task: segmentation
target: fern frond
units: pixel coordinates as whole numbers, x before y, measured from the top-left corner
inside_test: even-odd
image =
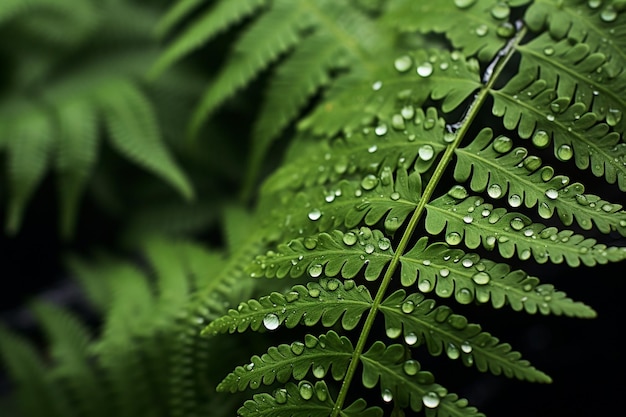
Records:
[[[315,153],[298,157],[284,165],[265,181],[262,190],[264,194],[272,194],[285,189],[297,190],[303,188],[335,182],[348,175],[359,174],[377,174],[386,168],[393,171],[400,167],[407,169],[413,167],[420,173],[428,170],[433,164],[444,149],[451,136],[445,134],[445,120],[438,115],[436,109],[432,108],[425,110],[408,105],[403,107],[395,124],[391,126],[385,123],[365,127],[363,132],[356,132],[343,138],[338,138],[331,142],[329,146],[320,146]]]
[[[407,296],[404,290],[398,290],[381,303],[381,311],[385,318],[386,335],[391,338],[397,338],[404,333],[404,342],[410,346],[426,345],[431,355],[437,356],[444,353],[452,360],[460,359],[467,366],[475,365],[482,372],[488,371],[497,375],[501,374],[533,382],[551,382],[550,378],[530,365],[528,361],[520,359],[522,354],[511,350],[510,344],[503,343],[486,332],[482,332],[480,325],[469,323],[464,316],[452,313],[448,306],[435,306],[434,302],[425,298],[422,294],[414,293]]]
[[[552,262],[560,264],[564,260],[572,267],[582,264],[589,266],[626,259],[626,248],[610,247],[568,230],[560,231],[553,227],[547,227],[539,223],[534,223],[526,216],[516,213],[509,213],[503,208],[495,208],[478,197],[469,197],[460,201],[446,194],[427,205],[426,227],[429,233],[437,234],[445,230],[445,240],[452,245],[456,245],[464,241],[466,246],[473,249],[481,245],[490,250],[496,246],[503,257],[510,258],[516,255],[524,261],[532,256],[538,263]],[[482,212],[490,213],[483,217]]]
[[[409,32],[431,33],[432,32],[444,34],[450,41],[454,47],[461,50],[465,55],[470,56],[476,55],[481,61],[490,61],[502,49],[508,38],[512,37],[516,31],[509,21],[512,7],[520,6],[532,1],[529,0],[502,3],[489,0],[468,1],[416,2],[408,0],[396,0],[391,2],[389,10],[385,17],[385,21],[393,28]]]
[[[417,243],[400,258],[401,266],[401,282],[404,287],[410,287],[416,283],[420,292],[426,294],[434,291],[436,295],[443,298],[454,297],[457,302],[461,304],[490,302],[494,308],[499,309],[508,304],[515,311],[523,310],[531,314],[538,313],[572,316],[584,318],[595,317],[595,312],[583,303],[571,301],[563,292],[557,291],[549,284],[540,284],[539,280],[520,270],[512,271],[507,264],[497,263],[457,248],[452,248],[442,243],[435,243],[428,245],[428,238],[420,238]],[[486,244],[493,244],[490,239]]]
[[[600,115],[586,110],[587,106],[582,101],[571,104],[569,98],[557,98],[557,93],[547,87],[546,83],[541,80],[536,81],[527,75],[519,74],[502,89],[493,91],[494,103],[493,113],[498,116],[502,116],[504,125],[509,129],[516,130],[523,139],[531,138],[533,145],[538,148],[546,148],[552,143],[555,156],[561,161],[566,162],[573,158],[578,168],[583,169],[590,168],[593,174],[598,177],[604,176],[608,183],[617,183],[620,189],[626,189],[626,168],[623,163],[626,153],[626,147],[621,141],[619,133],[612,131],[609,125],[601,121]]]
[[[100,107],[110,135],[111,143],[122,155],[141,165],[167,181],[187,199],[193,198],[193,191],[190,183],[163,144],[160,135],[158,126],[151,103],[137,87],[129,83],[120,83],[109,87],[110,89],[100,91]]]
[[[270,347],[267,353],[260,356],[253,356],[250,363],[244,366],[239,366],[218,385],[218,391],[243,391],[249,387],[254,389],[258,388],[261,384],[270,385],[275,382],[284,383],[293,377],[297,380],[301,380],[310,374],[318,379],[324,377],[329,371],[335,380],[341,380],[345,374],[353,352],[353,347],[349,339],[344,336],[340,337],[336,332],[331,331],[318,337],[307,335],[304,342],[295,342],[291,345],[283,344],[276,347]]]
[[[364,127],[367,128],[370,120],[378,120],[380,124],[391,125],[402,131],[406,122],[402,119],[405,113],[398,111],[398,104],[411,107],[422,107],[428,98],[441,101],[441,110],[446,114],[459,106],[476,90],[480,87],[479,66],[475,59],[468,59],[457,51],[451,52],[434,49],[412,51],[397,51],[395,56],[386,57],[390,63],[393,59],[393,65],[382,67],[374,74],[351,73],[337,80],[325,94],[324,99],[314,111],[304,117],[297,125],[301,130],[309,131],[315,135],[332,137],[341,131],[351,135]],[[353,105],[355,100],[361,104],[358,108]]]
[[[621,235],[626,235],[626,213],[619,204],[612,204],[602,200],[597,196],[583,194],[584,186],[579,183],[571,183],[567,176],[555,175],[552,168],[543,164],[540,158],[528,154],[527,150],[520,147],[512,149],[512,139],[502,136],[492,140],[493,136],[490,129],[485,129],[479,133],[471,144],[464,148],[460,148],[455,151],[458,158],[453,177],[458,181],[464,182],[471,178],[470,187],[473,191],[480,192],[487,191],[488,196],[495,199],[507,198],[508,204],[515,208],[523,205],[530,208],[537,206],[539,215],[545,219],[551,218],[555,212],[564,225],[569,226],[573,223],[574,219],[581,228],[588,230],[595,226],[604,234],[618,229]]]
[[[310,327],[320,322],[324,327],[330,327],[341,321],[341,326],[347,330],[355,328],[358,324],[364,312],[371,307],[373,301],[367,289],[362,286],[357,286],[353,280],[346,280],[342,282],[337,279],[327,279],[323,278],[316,282],[309,282],[307,286],[297,285],[285,294],[275,292],[270,295],[266,296],[240,304],[237,309],[230,309],[227,315],[222,316],[210,322],[202,331],[202,335],[214,335],[227,332],[243,332],[248,329],[256,331],[265,329],[274,330],[282,325],[291,328],[303,323]]]
[[[485,416],[473,407],[468,407],[468,401],[460,398],[455,394],[449,393],[446,389],[435,383],[431,373],[420,370],[420,363],[412,359],[406,359],[404,346],[398,345],[386,346],[382,341],[376,341],[369,350],[360,357],[363,364],[363,385],[371,389],[379,383],[383,401],[388,402],[392,401],[403,408],[408,408],[418,412],[426,409],[427,414],[439,417],[464,416]]]
[[[150,71],[150,76],[155,77],[159,75],[181,58],[227,29],[253,13],[265,4],[267,0],[230,0],[218,2],[202,15],[194,20],[161,55]],[[197,0],[177,3],[163,19],[157,27],[157,32],[162,34],[167,31],[185,15],[201,2]]]
[[[294,417],[326,417],[332,411],[334,404],[324,381],[318,381],[314,384],[306,380],[297,385],[289,382],[285,388],[277,389],[272,395],[264,393],[254,395],[252,400],[246,401],[242,407],[237,411],[243,417],[268,417],[275,416],[278,411]],[[341,411],[342,417],[383,417],[382,409],[375,407],[368,408],[364,399],[359,399]]]

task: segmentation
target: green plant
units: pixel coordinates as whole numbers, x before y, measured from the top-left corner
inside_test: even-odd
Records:
[[[596,311],[520,268],[547,271],[547,263],[582,269],[625,260],[626,213],[619,203],[626,189],[625,98],[626,2],[590,0],[458,0],[442,1],[220,0],[205,6],[200,0],[182,0],[166,13],[156,31],[173,38],[149,70],[152,83],[169,75],[183,57],[197,65],[190,53],[204,44],[208,54],[222,54],[209,40],[228,44],[223,65],[212,76],[187,129],[190,143],[227,138],[234,121],[229,117],[264,89],[261,104],[250,109],[255,121],[249,134],[250,150],[236,193],[222,192],[219,199],[242,198],[244,202],[225,206],[216,222],[227,243],[211,250],[187,237],[175,241],[138,233],[144,268],[107,259],[94,265],[74,258],[70,267],[103,317],[103,333],[91,342],[75,317],[46,304],[34,309],[48,335],[53,363],[48,368],[22,338],[5,329],[0,334],[0,349],[25,398],[41,395],[42,403],[25,402],[27,415],[150,416],[232,415],[237,408],[240,416],[400,416],[422,411],[427,416],[477,416],[483,413],[437,382],[427,366],[431,357],[446,356],[478,371],[531,382],[549,383],[552,379],[471,318],[483,311],[509,310],[532,314],[593,318]],[[596,181],[603,181],[595,194],[584,191]],[[202,132],[205,122],[219,127]],[[248,389],[267,391],[249,397]]]

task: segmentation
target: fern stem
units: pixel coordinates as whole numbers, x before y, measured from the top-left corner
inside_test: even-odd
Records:
[[[475,96],[457,130],[454,141],[449,144],[444,153],[425,189],[407,225],[378,289],[371,308],[367,316],[361,333],[355,347],[350,364],[347,371],[332,411],[331,417],[338,417],[345,401],[352,380],[356,372],[359,362],[358,360],[362,354],[373,324],[389,285],[407,246],[427,205],[444,174],[448,165],[452,161],[455,151],[459,146],[485,102],[493,86],[516,49],[515,48],[525,35],[526,31],[525,27],[521,27],[516,35],[500,52],[492,64],[488,66],[487,71],[493,71],[484,77],[485,83]]]

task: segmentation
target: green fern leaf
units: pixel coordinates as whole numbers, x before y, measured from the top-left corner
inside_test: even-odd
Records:
[[[406,106],[400,115],[401,122],[394,129],[385,123],[371,127],[367,127],[363,133],[356,133],[345,138],[337,138],[328,146],[324,146],[311,155],[301,156],[284,165],[265,181],[262,190],[264,194],[271,194],[286,189],[296,190],[303,188],[335,182],[344,176],[356,173],[367,174],[375,174],[386,168],[393,171],[400,167],[407,169],[413,166],[418,173],[427,171],[433,164],[444,149],[451,136],[445,134],[445,120],[439,116],[434,108],[424,110]]]
[[[307,381],[302,381],[297,385],[291,383],[287,384],[285,388],[281,388],[275,391],[273,395],[267,394],[254,394],[253,399],[245,402],[237,413],[243,417],[273,417],[279,412],[295,417],[327,417],[333,409],[334,404],[328,392],[328,388],[323,381],[319,381],[314,384]],[[383,413],[381,409],[377,407],[368,408],[363,399],[359,399],[341,411],[341,417],[382,417]]]
[[[158,36],[163,36],[172,30],[176,25],[181,23],[182,20],[189,16],[191,12],[202,4],[204,0],[180,0],[174,4],[171,8],[166,11],[157,24],[155,31]]]
[[[194,194],[190,183],[164,146],[160,136],[157,122],[151,104],[142,92],[131,83],[118,83],[106,90],[100,90],[100,107],[110,133],[111,144],[123,155],[161,177],[168,182],[186,198],[191,199]]]
[[[341,320],[342,327],[347,330],[355,328],[358,324],[363,313],[370,308],[373,301],[370,294],[365,287],[355,285],[354,281],[348,280],[341,282],[336,279],[322,279],[318,282],[309,282],[307,286],[297,285],[284,295],[277,292],[259,299],[240,304],[238,308],[229,310],[227,315],[222,316],[210,322],[202,331],[202,335],[214,335],[227,332],[243,332],[249,329],[256,331],[263,329],[274,330],[282,325],[288,328],[292,328],[302,323],[312,326],[320,322],[324,327],[331,327]],[[320,300],[324,300],[324,305],[320,304]]]
[[[11,127],[9,136],[3,139],[8,152],[8,161],[7,166],[11,196],[7,213],[6,229],[9,234],[15,234],[19,229],[26,206],[35,190],[42,180],[50,161],[56,135],[53,129],[52,123],[46,115],[38,109],[14,122]]]
[[[284,344],[274,347],[270,347],[267,353],[260,356],[253,356],[250,363],[245,366],[239,366],[218,385],[218,391],[243,391],[249,387],[254,389],[258,388],[261,384],[270,385],[276,382],[285,383],[292,377],[300,381],[310,373],[318,379],[330,372],[335,380],[341,380],[345,374],[353,352],[353,347],[349,339],[344,336],[340,337],[336,332],[331,331],[317,338],[308,334],[304,342],[295,342],[290,345]]]
[[[384,342],[376,341],[369,350],[360,357],[363,364],[363,385],[368,388],[372,388],[380,384],[383,401],[393,401],[403,408],[408,407],[417,412],[427,409],[427,414],[440,417],[447,416],[485,416],[473,407],[468,407],[466,400],[458,398],[456,394],[448,393],[446,389],[435,383],[431,373],[420,370],[420,364],[412,359],[406,360],[405,349],[400,345],[385,346]]]
[[[626,168],[623,163],[626,153],[626,146],[621,142],[619,133],[612,131],[608,124],[600,122],[600,118],[596,113],[586,111],[586,105],[580,101],[570,105],[567,98],[557,99],[556,92],[547,88],[546,83],[542,80],[535,81],[527,75],[519,74],[502,89],[493,91],[494,101],[493,113],[498,116],[503,116],[503,124],[509,129],[517,129],[520,136],[525,139],[532,138],[532,144],[539,148],[549,147],[552,141],[555,156],[561,161],[567,161],[573,158],[578,168],[583,169],[591,168],[592,173],[598,177],[604,176],[608,183],[617,183],[620,189],[626,189]]]
[[[557,291],[549,284],[540,284],[538,279],[520,270],[512,271],[507,264],[497,263],[446,245],[442,243],[428,244],[427,238],[422,238],[400,258],[401,266],[401,282],[404,287],[410,287],[417,282],[419,291],[426,294],[434,291],[436,295],[443,298],[454,297],[459,304],[466,304],[474,302],[483,303],[491,302],[492,306],[498,309],[508,304],[515,311],[523,310],[531,314],[537,313],[562,315],[589,318],[595,317],[595,312],[584,304],[571,301],[563,292]]]
[[[621,210],[622,206],[602,201],[596,196],[583,194],[584,186],[579,183],[570,184],[569,178],[562,175],[555,175],[551,167],[543,165],[541,159],[531,155],[523,148],[512,148],[512,139],[502,136],[492,141],[493,136],[489,128],[480,132],[472,143],[464,148],[460,148],[455,151],[458,158],[454,173],[455,180],[463,182],[471,178],[470,188],[474,191],[481,192],[486,190],[489,196],[496,199],[508,196],[509,205],[516,207],[521,203],[528,207],[537,206],[539,215],[545,219],[551,218],[555,211],[564,225],[570,226],[575,219],[581,228],[588,230],[595,226],[605,234],[618,229],[621,235],[626,235],[626,212]]]
[[[521,355],[517,352],[511,350],[511,346],[505,343],[499,343],[498,339],[481,330],[480,325],[468,323],[464,316],[453,314],[448,306],[435,307],[433,300],[425,299],[423,295],[416,293],[406,296],[405,290],[398,290],[387,298],[381,305],[381,311],[384,315],[387,336],[393,339],[403,334],[405,343],[410,346],[426,345],[431,355],[437,356],[444,353],[452,360],[460,359],[467,366],[475,365],[482,372],[488,371],[497,375],[502,374],[534,382],[551,382],[550,378],[530,365],[528,361],[520,359]]]
[[[435,32],[444,34],[451,42],[454,47],[463,51],[464,55],[471,56],[475,55],[482,61],[490,61],[504,45],[507,39],[513,36],[515,32],[513,25],[507,20],[512,11],[510,7],[519,6],[530,2],[530,0],[503,3],[492,0],[464,1],[418,2],[403,0],[394,0],[385,18],[390,26],[405,31],[427,33]],[[489,9],[491,13],[484,13]]]
[[[500,254],[507,259],[516,255],[524,261],[532,256],[539,263],[551,262],[560,264],[564,259],[572,268],[582,263],[588,266],[620,261],[626,258],[625,248],[611,247],[598,243],[595,239],[587,238],[567,230],[559,231],[555,228],[532,222],[527,216],[515,213],[508,213],[502,208],[495,208],[478,197],[470,197],[460,201],[446,194],[427,205],[428,214],[426,220],[426,227],[429,233],[437,234],[445,230],[446,241],[450,244],[455,245],[465,241],[466,246],[473,249],[481,244],[487,249],[491,250],[497,245]],[[488,216],[477,215],[477,213],[489,212]]]
[[[181,58],[238,22],[250,15],[267,2],[264,0],[231,0],[219,2],[200,17],[195,19],[185,30],[182,34],[178,35],[176,41],[169,46],[161,55],[150,71],[150,76],[155,77],[159,75]],[[194,0],[176,4],[162,20],[157,28],[157,33],[163,33],[168,30],[201,1]]]

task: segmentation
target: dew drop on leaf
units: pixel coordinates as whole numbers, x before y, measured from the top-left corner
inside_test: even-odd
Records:
[[[444,278],[449,276],[450,272],[450,270],[446,268],[444,268],[439,271],[439,275]]]
[[[466,198],[469,195],[467,191],[463,186],[459,185],[455,185],[449,190],[447,194],[452,197],[456,199],[462,199]]]
[[[415,304],[413,301],[409,300],[408,300],[403,303],[402,302],[401,308],[402,312],[408,314],[412,313],[415,309]]]
[[[550,142],[550,138],[547,132],[543,130],[537,130],[533,136],[532,139],[532,143],[538,148],[542,149],[548,146],[549,142]]]
[[[294,355],[298,356],[302,354],[304,350],[305,346],[304,343],[300,342],[293,342],[291,345],[291,350]]]
[[[557,149],[556,154],[557,158],[562,161],[567,161],[571,159],[573,155],[573,151],[571,146],[567,145],[562,145]]]
[[[517,194],[513,194],[509,196],[508,201],[508,202],[510,206],[515,208],[521,206],[522,202],[522,198],[518,195]]]
[[[382,87],[382,81],[377,81],[372,84],[372,89],[375,91],[377,91],[381,89]]]
[[[433,158],[434,154],[434,148],[430,145],[424,145],[419,148],[418,152],[419,158],[425,161],[428,161]]]
[[[559,195],[558,191],[555,189],[548,189],[545,193],[546,197],[553,200],[557,199]]]
[[[445,238],[446,242],[450,245],[456,245],[460,244],[462,239],[460,234],[457,232],[452,232],[448,234],[447,234]]]
[[[467,258],[465,259],[463,259],[462,264],[465,268],[471,268],[469,267],[473,266],[473,261],[471,259]]]
[[[342,239],[344,244],[345,244],[348,246],[353,246],[357,241],[357,237],[353,232],[349,232],[345,234],[344,234]]]
[[[395,217],[387,217],[385,220],[384,225],[386,230],[392,233],[396,231],[400,228],[401,224],[401,222],[398,217],[393,216]]]
[[[313,387],[310,383],[304,381],[299,383],[299,391],[300,395],[303,399],[308,400],[312,398],[314,392]]]
[[[425,407],[430,408],[435,408],[439,405],[440,401],[440,399],[438,395],[434,392],[429,392],[422,397],[422,401]]]
[[[605,7],[600,14],[600,18],[605,22],[612,22],[616,20],[617,16],[617,12],[613,6],[609,5],[610,6]]]
[[[284,404],[287,402],[288,394],[286,389],[282,388],[275,390],[273,396],[278,404]]]
[[[513,143],[511,139],[507,137],[503,136],[500,136],[494,140],[492,145],[494,150],[499,153],[504,153],[508,152],[512,149]]]
[[[472,276],[472,281],[478,285],[485,285],[489,283],[491,278],[489,274],[488,273],[484,271],[479,271],[481,272],[478,272]]]
[[[386,124],[384,123],[382,123],[375,128],[375,134],[378,136],[383,136],[388,132],[388,128]]]
[[[318,264],[315,264],[310,266],[308,271],[310,276],[316,278],[314,277],[319,277],[322,273],[323,272],[323,268],[322,265]]]
[[[410,105],[405,105],[401,110],[401,116],[408,120],[413,118],[415,114],[415,112],[414,107]]]
[[[515,28],[513,24],[509,22],[503,22],[497,27],[496,32],[497,35],[502,38],[508,38],[512,37],[515,33]]]
[[[409,70],[412,66],[413,65],[413,61],[411,57],[407,55],[405,55],[398,57],[394,62],[394,68],[399,72],[405,72]]]
[[[458,8],[463,9],[468,8],[477,2],[475,1],[477,0],[454,0],[454,3]]]
[[[608,112],[606,116],[606,121],[609,126],[615,126],[619,123],[621,122],[623,116],[622,112],[618,109],[614,108],[609,108]]]
[[[315,249],[315,248],[317,245],[317,239],[312,237],[308,237],[304,239],[303,243],[305,247],[306,248],[310,250]]]
[[[387,402],[391,402],[393,398],[392,392],[388,389],[384,389],[382,392],[382,397],[383,401]]]
[[[406,128],[405,121],[403,117],[400,114],[396,114],[392,116],[392,121],[391,123],[393,128],[398,131],[403,130]]]
[[[411,359],[406,361],[403,365],[403,369],[406,374],[410,376],[416,375],[420,368],[420,367],[419,363],[415,360]]]
[[[328,396],[328,392],[326,386],[321,381],[317,383],[316,382],[315,390],[316,396],[318,400],[323,402],[326,401],[326,400]]]
[[[384,251],[388,250],[391,246],[389,239],[385,238],[381,238],[378,243],[378,245],[379,249]]]
[[[588,3],[588,7],[592,9],[596,9],[600,7],[602,3],[602,0],[588,0],[587,5]]]
[[[418,288],[421,292],[426,293],[431,291],[432,289],[432,285],[430,281],[426,279],[422,279],[418,284]]]
[[[460,354],[460,352],[458,348],[455,344],[451,343],[449,343],[446,349],[447,356],[451,359],[455,359],[459,358]]]
[[[295,291],[289,291],[285,296],[286,301],[289,303],[291,303],[295,301],[299,298],[299,292]]]
[[[502,195],[502,189],[500,185],[496,184],[491,184],[493,185],[489,186],[487,192],[490,197],[496,199],[501,197]]]
[[[308,213],[308,218],[313,221],[315,221],[319,219],[322,215],[321,211],[319,209],[315,208]]]
[[[372,174],[368,174],[362,179],[361,183],[361,187],[365,190],[371,190],[377,186],[379,181],[377,177],[376,176]]]
[[[482,37],[486,35],[488,33],[489,29],[487,25],[482,24],[477,27],[476,26],[475,32],[477,36]]]
[[[498,2],[491,10],[491,15],[496,19],[501,20],[505,19],[509,16],[510,12],[510,7],[504,2]]]
[[[521,230],[525,225],[521,218],[517,217],[516,217],[512,219],[510,223],[511,228],[517,231]]]
[[[430,76],[433,72],[433,65],[429,62],[424,62],[417,67],[417,74],[420,76],[425,78]]]
[[[418,339],[416,334],[414,332],[410,332],[405,335],[405,341],[407,345],[412,346],[416,344]]]
[[[391,327],[386,329],[386,334],[389,338],[394,339],[400,336],[401,332],[401,330],[402,329],[398,328]]]
[[[280,322],[279,318],[276,314],[270,313],[264,317],[263,322],[264,326],[269,330],[274,330],[278,328],[280,324]]]
[[[464,341],[461,345],[461,350],[465,353],[471,353],[473,349],[471,345],[468,341]]]
[[[313,368],[313,372],[312,370],[314,376],[319,379],[323,378],[325,374],[325,370],[323,366],[319,365]]]
[[[551,56],[555,53],[555,49],[551,46],[548,46],[543,49],[543,53],[547,56]]]

